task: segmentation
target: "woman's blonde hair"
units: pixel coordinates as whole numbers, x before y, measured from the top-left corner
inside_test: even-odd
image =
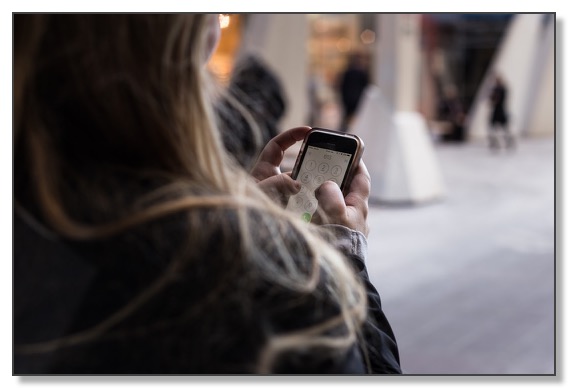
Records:
[[[223,148],[211,101],[212,82],[203,62],[210,15],[196,14],[154,15],[14,15],[14,129],[16,202],[32,213],[58,235],[66,239],[88,241],[104,239],[172,215],[183,214],[188,221],[187,247],[180,246],[163,275],[141,295],[107,320],[87,331],[49,342],[23,347],[21,351],[40,352],[93,340],[137,309],[166,285],[180,268],[192,265],[182,258],[192,244],[204,247],[212,243],[208,225],[223,223],[228,214],[235,216],[237,229],[221,226],[222,233],[239,235],[240,247],[222,246],[250,277],[301,295],[323,292],[339,307],[336,315],[294,331],[269,333],[252,369],[263,374],[273,371],[281,354],[309,349],[325,353],[333,350],[344,351],[353,345],[366,312],[365,291],[344,258],[325,241],[319,230],[290,215],[266,196]],[[290,236],[301,236],[302,248],[291,248]],[[123,177],[135,177],[140,184],[135,191]],[[262,234],[271,247],[259,246],[258,228],[262,228]],[[295,257],[297,251],[307,252],[308,264]],[[204,303],[223,303],[218,298],[205,298]],[[112,175],[122,184],[106,184]],[[202,209],[209,213],[204,222]]]

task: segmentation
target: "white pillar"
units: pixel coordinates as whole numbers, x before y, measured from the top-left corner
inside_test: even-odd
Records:
[[[418,112],[402,111],[394,111],[390,103],[381,92],[377,86],[371,85],[366,90],[362,100],[360,113],[353,126],[352,132],[363,138],[367,147],[363,157],[371,177],[371,200],[375,202],[397,204],[417,204],[442,198],[445,194],[445,186],[424,118]]]
[[[528,113],[525,127],[522,132],[530,136],[549,136],[554,134],[555,124],[555,65],[554,60],[555,55],[554,44],[555,25],[552,15],[551,19],[543,32],[543,38],[537,55],[538,61],[535,67],[535,72],[534,93],[530,93],[527,103]]]
[[[285,92],[286,104],[286,111],[281,124],[282,130],[306,124],[308,111],[307,90],[307,70],[308,62],[306,45],[308,40],[308,22],[306,14],[249,14],[245,31],[244,31],[240,55],[248,52],[256,54],[265,60],[278,77]]]
[[[377,14],[376,19],[379,29],[376,51],[379,60],[375,62],[374,75],[379,87],[396,111],[416,111],[419,99],[421,50],[420,45],[421,34],[420,27],[420,15],[414,14]]]
[[[420,87],[420,15],[377,14],[379,33],[374,71],[374,79],[378,80],[378,87],[374,85],[369,86],[364,95],[359,109],[354,121],[352,132],[360,136],[366,143],[365,161],[371,176],[371,200],[384,203],[415,204],[440,198],[446,193],[430,135],[424,118],[416,110],[418,106]]]
[[[533,81],[535,77],[534,71],[540,67],[534,64],[545,59],[539,56],[539,50],[544,41],[545,35],[542,30],[542,14],[518,14],[513,17],[498,48],[494,58],[478,91],[468,117],[468,127],[469,137],[475,139],[486,138],[489,127],[489,120],[491,112],[489,97],[493,79],[493,74],[498,74],[503,78],[508,90],[506,110],[509,114],[509,129],[516,134],[522,133],[527,123],[529,109],[532,110],[537,102],[533,99],[537,91],[533,89]]]

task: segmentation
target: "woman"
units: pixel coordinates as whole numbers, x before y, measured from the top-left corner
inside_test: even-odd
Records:
[[[506,147],[510,149],[514,149],[514,139],[509,127],[509,116],[506,109],[507,93],[507,88],[503,80],[500,75],[494,75],[494,84],[491,90],[490,96],[491,110],[489,130],[489,145],[490,149],[499,149],[498,131],[502,129],[506,143]]]
[[[370,181],[362,164],[344,201],[336,184],[327,181],[319,190],[318,197],[326,226],[307,225],[288,213],[267,194],[289,195],[300,190],[289,176],[278,171],[284,150],[305,136],[308,126],[281,133],[266,146],[250,175],[224,151],[214,117],[210,82],[204,65],[215,47],[219,34],[216,15],[14,15],[15,188],[14,261],[14,373],[150,374],[237,373],[400,373],[398,355],[393,333],[380,308],[379,296],[367,278],[364,264],[367,203]]]

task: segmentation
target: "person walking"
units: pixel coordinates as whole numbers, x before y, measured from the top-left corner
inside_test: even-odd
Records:
[[[357,52],[352,54],[349,58],[347,67],[342,75],[340,76],[339,89],[342,107],[342,118],[339,130],[345,132],[349,131],[350,125],[358,107],[363,93],[369,82],[368,58],[361,52]]]
[[[514,149],[514,139],[509,127],[509,116],[506,108],[507,96],[507,88],[501,76],[496,74],[493,87],[490,94],[490,101],[492,109],[490,118],[489,139],[489,148],[496,150],[500,148],[499,143],[499,131],[502,131],[505,141],[505,146],[510,149]]]

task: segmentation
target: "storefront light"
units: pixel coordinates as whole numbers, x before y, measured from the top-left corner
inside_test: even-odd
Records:
[[[220,28],[223,29],[228,27],[230,23],[230,16],[225,14],[220,14],[219,17]]]
[[[369,29],[366,29],[361,33],[360,38],[363,44],[371,44],[375,42],[376,35],[375,32]]]

